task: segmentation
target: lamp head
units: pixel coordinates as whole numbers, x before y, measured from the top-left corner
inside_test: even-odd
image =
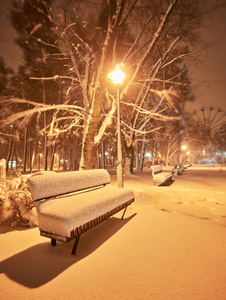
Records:
[[[112,72],[108,74],[108,78],[113,82],[115,83],[113,84],[122,84],[124,79],[126,76],[126,75],[121,69],[123,64],[117,64],[115,70]]]

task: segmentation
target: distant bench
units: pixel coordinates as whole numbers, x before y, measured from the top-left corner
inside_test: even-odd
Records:
[[[160,165],[153,165],[152,167],[151,165],[153,180],[154,186],[157,183],[161,183],[170,182],[172,181],[173,171],[173,167],[171,171],[163,171],[162,166]]]
[[[187,169],[187,168],[192,166],[191,162],[190,164],[185,165],[185,169]]]
[[[182,164],[179,164],[179,167],[176,163],[174,166],[177,176],[178,175],[182,174],[182,172],[184,172],[186,168],[185,166],[182,166]]]
[[[72,254],[75,254],[79,241],[80,235],[120,211],[124,209],[122,220],[128,206],[135,200],[134,193],[130,190],[115,187],[110,184],[111,181],[109,173],[103,169],[99,170],[92,170],[65,172],[60,173],[50,172],[33,176],[26,180],[36,206],[40,233],[43,236],[51,238],[51,244],[56,247],[56,241],[68,242],[75,238]]]

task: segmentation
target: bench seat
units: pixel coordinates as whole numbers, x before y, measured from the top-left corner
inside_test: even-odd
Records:
[[[68,238],[70,238],[73,234],[74,229],[110,211],[135,197],[134,196],[133,192],[129,190],[115,188],[111,185],[107,185],[105,186],[90,190],[82,193],[69,196],[50,199],[36,202],[36,206],[38,217],[40,231],[48,232]]]
[[[172,177],[172,173],[170,172],[162,172],[160,173],[159,173],[155,175],[154,174],[154,178],[155,182],[164,182],[171,178]]]
[[[164,183],[168,181],[172,181],[173,170],[164,172],[161,165],[153,165],[152,167],[151,165],[153,180],[154,186],[155,184],[156,183]]]

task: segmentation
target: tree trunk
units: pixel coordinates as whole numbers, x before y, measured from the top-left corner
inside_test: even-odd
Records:
[[[134,149],[133,145],[127,146],[126,144],[125,147],[126,158],[125,163],[125,174],[133,174],[133,170],[134,156]]]
[[[140,165],[140,172],[144,171],[143,170],[143,167],[145,155],[146,143],[145,139],[145,135],[144,133],[143,139],[141,152]]]
[[[79,150],[78,146],[79,142],[79,139],[76,135],[74,147],[75,149],[74,153],[74,157],[72,171],[77,170],[79,167],[79,159],[78,159],[80,151]]]
[[[33,167],[34,160],[35,154],[35,145],[30,142],[29,145],[30,159],[29,163],[30,167],[30,172],[32,171]]]
[[[69,170],[72,170],[73,168],[73,164],[74,150],[75,150],[74,147],[74,137],[72,132],[69,137],[70,148],[69,151],[69,164],[68,162],[69,166]]]
[[[105,169],[105,153],[104,140],[101,145],[101,168],[104,169]]]
[[[11,156],[13,146],[12,148],[13,138],[12,139],[13,130],[13,126],[11,126],[11,132],[10,132],[11,134],[9,142],[9,147],[6,163],[6,172],[8,171],[10,158]]]
[[[48,138],[46,132],[44,132],[44,170],[47,170],[48,166],[48,151],[47,144]],[[42,91],[43,99],[43,103],[46,104],[46,98],[45,83],[46,82],[42,81]],[[46,112],[44,110],[44,128],[46,128],[47,124],[46,116]]]
[[[10,158],[11,164],[11,170],[12,168],[14,155],[15,153],[15,148],[16,142],[17,141],[13,140],[13,144]]]
[[[82,150],[80,165],[79,169],[87,170],[95,168],[94,167],[95,161],[97,148],[99,147],[99,143],[95,143],[95,138],[97,131],[99,123],[100,116],[102,104],[102,100],[104,96],[104,86],[102,83],[102,90],[97,92],[91,109],[87,120],[86,121],[83,137]]]
[[[48,154],[47,139],[47,135],[45,132],[44,137],[44,170],[47,170],[48,168]]]
[[[171,141],[171,135],[168,140],[167,146],[166,161],[166,166],[170,165],[169,164],[169,157],[170,153]]]
[[[158,160],[158,156],[157,156],[158,154],[159,144],[157,136],[157,132],[156,131],[156,136],[154,138],[154,144],[153,153],[152,164],[155,165]]]
[[[80,169],[86,170],[93,169],[94,167],[95,158],[96,152],[97,147],[94,146],[94,137],[92,134],[88,133],[87,132],[87,136],[84,138],[84,142],[83,146],[81,159],[80,164]]]
[[[101,168],[100,161],[100,156],[99,149],[98,147],[96,155],[97,157],[96,156],[97,164],[97,168],[100,169]]]
[[[51,161],[50,165],[50,169],[52,172],[53,168],[54,161],[56,146],[56,141],[54,141],[52,149]]]
[[[138,172],[140,170],[139,165],[139,146],[137,141],[136,144],[136,153],[135,151],[136,155],[136,168]]]
[[[27,125],[24,131],[24,147],[23,162],[23,171],[26,172],[27,156],[27,132],[28,130]]]

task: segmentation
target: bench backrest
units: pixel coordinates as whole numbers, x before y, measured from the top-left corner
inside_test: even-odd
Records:
[[[102,169],[96,169],[94,170],[75,171],[65,172],[60,172],[58,173],[54,172],[46,174],[36,175],[31,177],[27,179],[27,184],[32,194],[33,200],[39,200],[61,195],[78,191],[91,188],[98,186],[105,185],[111,182],[110,175],[106,170]]]
[[[153,165],[152,167],[151,165],[152,173],[153,175],[157,174],[161,172],[162,172],[162,166],[160,165]]]

